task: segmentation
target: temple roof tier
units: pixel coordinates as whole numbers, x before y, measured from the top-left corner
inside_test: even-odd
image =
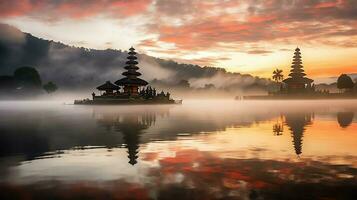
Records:
[[[148,82],[139,78],[132,79],[130,78],[124,77],[126,78],[123,78],[115,82],[116,85],[133,85],[144,86],[148,84]]]
[[[131,65],[137,65],[138,63],[138,62],[134,60],[130,60],[126,62],[126,64]]]
[[[140,76],[141,74],[141,73],[134,71],[125,71],[127,72],[123,72],[122,75],[127,76]]]
[[[139,68],[140,67],[130,65],[123,67],[127,70],[138,70]]]
[[[304,73],[300,74],[294,73],[290,73],[289,76],[292,77],[293,77],[293,79],[302,78],[307,75]]]
[[[291,69],[290,72],[295,73],[302,73],[305,71],[301,68],[293,68],[295,69]]]
[[[301,83],[306,84],[310,84],[314,81],[313,80],[305,77],[298,77],[294,78],[288,78],[282,81],[285,83],[288,84]]]
[[[136,60],[138,58],[136,56],[130,55],[126,58],[132,60]]]

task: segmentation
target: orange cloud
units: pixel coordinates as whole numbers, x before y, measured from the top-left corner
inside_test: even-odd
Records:
[[[341,66],[335,67],[337,66],[330,66],[332,67],[327,67],[313,68],[309,69],[309,75],[314,76],[337,76],[341,74],[348,74],[357,73],[357,67],[355,66]]]
[[[247,11],[227,13],[224,9],[232,8],[243,9],[244,7],[238,7],[245,4],[230,1],[220,4],[215,1],[208,3],[204,3],[201,1],[178,2],[174,1],[157,0],[155,6],[163,11],[156,14],[158,20],[159,19],[163,16],[167,16],[182,20],[182,24],[178,25],[160,21],[155,21],[151,24],[147,26],[147,32],[158,34],[157,41],[172,44],[180,51],[198,51],[196,50],[208,51],[212,49],[227,49],[227,46],[238,46],[245,43],[274,42],[278,42],[287,44],[299,41],[303,41],[307,42],[316,40],[321,44],[336,46],[351,47],[356,47],[356,43],[350,41],[350,36],[357,35],[355,31],[355,23],[342,23],[340,19],[353,20],[357,19],[355,2],[337,1],[324,2],[326,1],[302,2],[298,1],[294,4],[275,0],[271,0],[257,3],[249,0],[244,3],[249,5]],[[256,49],[245,49],[244,51],[251,54],[266,54],[271,53],[268,51],[256,51]],[[153,47],[153,43],[143,43],[139,44],[144,47]],[[217,10],[217,15],[212,15],[211,10]],[[184,16],[190,16],[189,20],[185,20]],[[339,37],[339,40],[335,40],[334,37]],[[326,7],[330,9],[321,9]],[[223,48],[221,44],[225,44]],[[353,30],[347,30],[349,28]]]

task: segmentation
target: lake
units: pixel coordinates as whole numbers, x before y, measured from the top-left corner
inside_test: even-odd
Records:
[[[335,101],[242,101],[218,100],[191,100],[179,105],[132,106],[83,106],[67,105],[60,102],[0,102],[0,199],[357,199],[357,100]]]

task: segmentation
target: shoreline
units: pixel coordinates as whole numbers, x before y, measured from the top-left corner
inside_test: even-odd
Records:
[[[285,95],[263,95],[265,96],[260,95],[252,96],[248,96],[236,97],[235,100],[337,100],[341,99],[341,100],[345,99],[346,100],[351,99],[349,100],[357,99],[357,95],[334,94],[333,94],[331,95]]]

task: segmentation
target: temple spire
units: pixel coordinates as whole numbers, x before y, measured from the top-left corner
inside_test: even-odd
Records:
[[[126,60],[126,65],[124,68],[126,71],[121,74],[126,77],[116,81],[115,84],[122,86],[124,86],[124,93],[131,96],[132,95],[138,95],[138,89],[140,86],[144,86],[148,84],[146,81],[139,78],[138,77],[142,74],[136,71],[140,68],[136,65],[138,64],[135,50],[132,46],[129,50],[127,59],[129,60],[127,62]]]
[[[307,75],[304,72],[302,64],[300,48],[299,50],[298,46],[295,50],[294,57],[293,55],[293,60],[290,72],[289,76],[294,79],[300,79]]]

